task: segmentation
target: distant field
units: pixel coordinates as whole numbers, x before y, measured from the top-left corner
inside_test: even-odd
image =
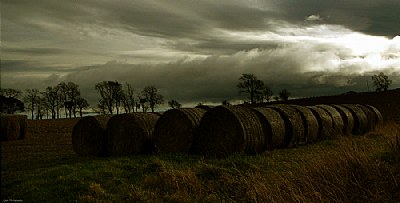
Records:
[[[22,200],[26,202],[136,202],[152,202],[156,201],[171,202],[400,202],[400,123],[396,121],[399,112],[392,95],[388,101],[383,99],[380,108],[386,120],[384,124],[364,136],[344,137],[334,140],[328,140],[303,147],[270,151],[254,156],[234,155],[224,159],[208,158],[197,156],[179,154],[159,155],[147,155],[112,158],[79,157],[73,152],[71,142],[71,130],[78,119],[71,119],[28,121],[28,128],[26,140],[1,142],[1,200]]]

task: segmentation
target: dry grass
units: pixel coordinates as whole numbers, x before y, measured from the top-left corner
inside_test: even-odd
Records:
[[[155,144],[157,148],[159,153],[177,153],[175,152],[187,153],[191,150],[194,138],[198,133],[198,128],[200,124],[200,121],[206,111],[206,110],[199,108],[182,108],[178,109],[173,109],[169,110],[163,114],[157,122],[154,133],[153,139]]]

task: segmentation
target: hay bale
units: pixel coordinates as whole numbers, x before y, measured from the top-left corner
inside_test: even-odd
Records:
[[[294,147],[298,145],[303,142],[304,142],[305,138],[305,135],[303,121],[301,115],[294,107],[287,105],[274,105],[270,106],[267,106],[268,108],[272,108],[279,112],[281,116],[285,122],[286,133],[283,147],[286,148]]]
[[[308,107],[312,112],[316,118],[317,119],[319,128],[318,129],[318,140],[332,139],[334,134],[333,131],[333,122],[332,118],[327,111],[324,110],[324,109],[313,106],[308,106]]]
[[[362,109],[357,106],[353,104],[344,104],[340,106],[342,106],[346,108],[351,112],[354,119],[354,126],[352,130],[352,134],[355,135],[360,135],[365,134],[368,130],[368,120],[366,115]]]
[[[264,131],[264,135],[266,136],[267,141],[267,145],[266,149],[269,150],[280,148],[284,148],[284,141],[286,132],[285,129],[285,125],[284,121],[279,113],[275,110],[271,108],[254,108],[254,110],[259,117],[263,126]]]
[[[194,150],[202,154],[223,157],[236,153],[244,152],[248,154],[260,153],[264,151],[267,143],[266,138],[263,132],[263,126],[257,114],[251,109],[238,106],[218,106],[206,112],[201,120],[199,128],[199,134],[196,138],[194,144]]]
[[[0,133],[0,140],[3,141],[13,141],[18,140],[18,139],[20,136],[20,122],[18,116],[12,115],[2,115],[0,119],[1,120]]]
[[[100,156],[106,154],[105,138],[106,134],[107,124],[112,115],[101,115],[97,116],[88,116],[84,117],[77,122],[74,126],[72,132],[72,141],[73,149],[78,155],[85,156]]]
[[[180,152],[188,153],[192,146],[194,137],[197,133],[198,127],[200,125],[200,121],[206,111],[206,110],[199,108],[181,108],[177,109],[172,109],[167,111],[160,117],[155,126],[153,138],[155,144],[159,152],[163,153]]]
[[[316,105],[316,107],[321,108],[328,112],[329,114],[332,118],[333,124],[333,133],[335,133],[338,135],[343,135],[345,130],[344,127],[344,122],[342,117],[340,113],[334,107],[327,105],[322,104],[320,105]]]
[[[375,107],[371,105],[363,105],[370,109],[374,112],[377,123],[378,124],[382,124],[383,122],[383,117],[380,111]]]
[[[302,118],[303,122],[304,129],[305,139],[300,142],[300,144],[306,144],[311,143],[317,141],[318,135],[318,128],[319,128],[317,119],[316,118],[310,109],[306,107],[297,105],[290,105],[293,107],[299,112]]]
[[[132,155],[140,153],[145,153],[153,151],[155,149],[152,141],[152,137],[155,125],[159,117],[157,114],[151,113],[147,113],[138,112],[132,113],[118,115],[114,116],[109,120],[108,125],[106,136],[106,145],[107,151],[110,155],[115,156],[119,156]]]
[[[368,124],[367,127],[367,132],[368,132],[374,129],[378,121],[374,111],[373,110],[369,108],[364,105],[358,104],[356,104],[356,106],[363,110],[363,111],[367,117]]]
[[[351,112],[346,108],[342,106],[338,105],[330,105],[334,108],[340,113],[344,123],[344,135],[351,135],[354,125],[354,119]]]

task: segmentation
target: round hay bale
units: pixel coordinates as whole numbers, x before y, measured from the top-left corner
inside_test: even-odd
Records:
[[[200,125],[200,121],[206,111],[206,110],[199,108],[180,108],[178,109],[172,109],[165,112],[158,120],[155,127],[153,138],[155,144],[159,152],[164,153],[174,153],[179,152],[188,153],[192,146],[195,135],[197,135],[198,126]]]
[[[106,137],[106,143],[107,151],[110,155],[115,156],[119,156],[132,155],[140,153],[146,153],[155,150],[154,145],[152,141],[152,137],[155,125],[159,118],[158,114],[150,113],[135,112],[135,113],[122,114],[114,116],[109,120],[108,125]]]
[[[363,110],[363,111],[367,117],[368,124],[367,128],[367,132],[368,132],[374,129],[378,121],[377,122],[377,118],[374,111],[373,110],[369,108],[364,105],[358,104],[356,104],[356,106]]]
[[[324,109],[313,106],[308,106],[308,107],[312,112],[316,118],[317,119],[319,128],[318,129],[318,138],[319,140],[332,139],[334,134],[333,131],[333,122],[332,118],[327,111],[324,110]]]
[[[274,105],[270,106],[266,106],[269,108],[272,108],[279,112],[281,116],[285,122],[286,134],[284,143],[283,147],[286,148],[294,147],[298,145],[303,142],[304,142],[305,138],[305,134],[304,130],[303,121],[301,115],[294,107],[287,105]]]
[[[352,134],[355,135],[360,135],[365,134],[368,130],[368,120],[366,115],[362,109],[361,109],[357,106],[353,104],[344,104],[340,105],[346,108],[351,112],[354,119],[354,126],[352,130]]]
[[[107,124],[112,115],[101,115],[97,116],[88,116],[84,117],[77,122],[74,126],[72,132],[72,141],[73,149],[78,155],[85,156],[99,156],[106,155],[105,137],[106,135]]]
[[[284,121],[279,113],[275,110],[271,108],[254,108],[255,113],[256,112],[260,119],[263,125],[264,131],[264,135],[266,135],[267,142],[267,146],[266,149],[269,150],[280,148],[282,148],[284,144],[285,134],[286,134]]]
[[[306,144],[311,143],[317,141],[318,135],[318,128],[319,128],[317,119],[316,118],[310,109],[306,107],[297,105],[290,105],[293,107],[299,112],[302,118],[304,127],[305,140],[304,140],[299,144]]]
[[[370,109],[374,112],[377,123],[378,124],[382,124],[383,122],[383,117],[380,111],[375,107],[371,105],[363,105]]]
[[[3,141],[13,141],[18,140],[18,139],[20,136],[20,126],[18,117],[13,115],[2,115],[0,119],[1,119],[0,133],[1,137],[0,140]]]
[[[320,105],[316,105],[316,107],[321,108],[328,112],[331,117],[332,117],[333,125],[333,133],[335,133],[338,135],[343,135],[345,130],[344,127],[344,122],[342,117],[339,111],[337,111],[334,107],[327,105],[322,104]]]
[[[346,108],[342,106],[338,105],[330,105],[334,108],[340,113],[344,123],[344,135],[351,135],[354,125],[354,119],[351,112]]]
[[[264,151],[266,147],[266,137],[263,132],[263,126],[257,114],[251,109],[238,106],[218,106],[206,112],[201,120],[199,128],[199,134],[196,138],[194,144],[194,150],[202,154],[223,157],[236,153],[244,152],[250,154],[259,153]]]

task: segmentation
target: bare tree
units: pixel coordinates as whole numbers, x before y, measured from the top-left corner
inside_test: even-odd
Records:
[[[142,95],[149,105],[150,109],[151,107],[152,112],[154,112],[154,108],[158,105],[163,103],[164,102],[163,97],[160,93],[159,95],[157,88],[156,88],[153,86],[148,86],[144,88],[142,92]]]
[[[124,85],[123,94],[123,105],[126,113],[134,112],[135,110],[136,104],[135,100],[135,96],[134,89],[131,84],[127,83]]]
[[[58,95],[57,88],[49,86],[49,88],[48,86],[43,94],[43,95],[46,100],[48,104],[49,110],[50,110],[52,119],[55,119],[57,114],[58,99]]]
[[[273,91],[267,86],[264,86],[263,91],[263,101],[264,99],[268,102],[270,101],[273,95]]]
[[[39,98],[39,90],[37,89],[26,89],[26,94],[24,98],[24,101],[29,104],[28,108],[31,112],[31,118],[34,119],[34,114],[35,108],[38,102]]]
[[[87,108],[88,106],[89,108],[89,104],[86,99],[82,98],[83,97],[78,97],[76,100],[76,105],[79,111],[80,115],[81,118],[83,115],[83,109]]]
[[[169,102],[168,100],[168,105],[173,109],[181,108],[181,105],[178,101],[174,100],[170,100]]]
[[[289,92],[285,89],[284,89],[280,92],[279,93],[279,98],[283,101],[287,101],[291,93]]]
[[[76,118],[76,101],[79,96],[80,98],[80,93],[79,86],[76,84],[72,82],[68,82],[67,87],[67,92],[66,92],[68,100],[67,100],[69,115],[70,118],[72,118],[72,113]]]
[[[376,91],[387,91],[392,82],[393,81],[389,79],[387,75],[386,75],[382,72],[380,72],[379,75],[376,75],[372,76],[372,79],[374,83],[375,88],[376,86]]]
[[[110,114],[113,114],[114,104],[116,105],[117,113],[119,113],[119,106],[122,99],[122,86],[119,82],[115,81],[103,81],[95,85],[95,89],[100,93],[102,105],[104,105]]]
[[[241,89],[240,92],[248,93],[250,96],[250,101],[252,104],[255,103],[256,99],[257,99],[257,95],[260,95],[264,86],[264,83],[260,80],[258,80],[256,76],[253,74],[241,74],[243,75],[239,78],[239,82],[237,85],[238,88]]]

